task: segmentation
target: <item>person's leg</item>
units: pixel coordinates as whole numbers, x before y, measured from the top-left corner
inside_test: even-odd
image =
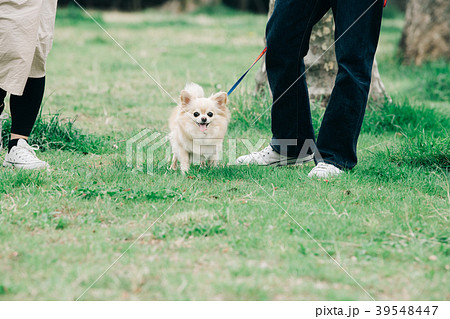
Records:
[[[52,46],[57,3],[57,0],[48,0],[40,2],[37,14],[39,25],[37,29],[37,45],[32,41],[35,45],[34,55],[32,61],[28,79],[22,96],[11,94],[10,104],[12,121],[11,136],[9,150],[16,145],[19,139],[27,139],[33,127],[41,106],[45,85],[46,61]]]
[[[6,97],[7,93],[6,91],[0,88],[0,152],[3,148],[3,138],[2,134],[3,126],[3,121],[5,117],[6,116],[2,114],[4,110],[4,98]]]
[[[317,142],[317,146],[324,162],[342,169],[352,169],[357,163],[356,147],[366,107],[371,80],[371,71],[379,37],[383,6],[383,0],[360,0],[344,1],[332,0],[332,7],[336,26],[335,37],[337,41],[335,45],[337,61],[339,68],[334,87],[321,126]]]
[[[8,148],[9,152],[14,146],[16,146],[19,139],[23,139],[27,140],[32,130],[39,112],[44,93],[45,83],[45,77],[40,78],[29,78],[26,85],[22,96],[11,95],[10,100],[10,107],[12,123],[11,130],[11,136]]]
[[[43,96],[45,84],[45,77],[40,78],[29,78],[27,82],[22,96],[11,95],[10,100],[10,106],[12,123],[11,134],[8,150],[3,165],[6,167],[28,169],[43,169],[49,167],[47,163],[39,159],[35,153],[36,149],[30,146],[27,141],[34,125],[39,112]]]
[[[309,47],[309,42],[312,28],[329,9],[330,5],[328,0],[280,0],[275,3],[274,11],[269,21],[266,28],[267,47],[266,60],[268,80],[273,94],[272,121],[272,130],[273,136],[271,144],[274,150],[288,156],[298,156],[306,139],[314,140],[314,131],[312,126],[308,93],[305,76],[301,75],[306,71],[303,59],[307,54]],[[289,146],[283,144],[283,140],[295,140],[297,145]],[[287,149],[287,154],[282,153]]]
[[[22,96],[19,94],[11,96],[11,106],[12,128],[11,140],[8,152],[3,163],[4,166],[28,169],[32,169],[49,168],[47,163],[37,158],[34,148],[29,146],[26,139],[31,132],[40,109],[45,85],[45,69],[47,57],[52,45],[54,24],[57,4],[57,0],[36,1],[39,5],[39,10],[38,14],[39,26],[37,34],[37,39],[32,41],[34,45],[34,55],[25,88]]]

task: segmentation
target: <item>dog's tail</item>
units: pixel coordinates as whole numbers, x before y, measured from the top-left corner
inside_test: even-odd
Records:
[[[184,89],[185,90],[188,92],[193,96],[197,98],[203,98],[204,96],[204,92],[202,88],[202,87],[195,83],[191,82],[189,83],[187,83]]]

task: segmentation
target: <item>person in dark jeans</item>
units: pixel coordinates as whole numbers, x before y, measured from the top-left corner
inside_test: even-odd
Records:
[[[371,72],[379,37],[384,0],[277,0],[266,30],[267,44],[266,62],[268,79],[273,94],[272,119],[272,143],[262,151],[243,156],[237,159],[237,164],[280,165],[308,162],[313,159],[313,154],[305,152],[304,146],[310,141],[315,147],[314,156],[317,164],[308,176],[324,178],[341,173],[343,169],[352,169],[357,163],[356,147],[366,107],[371,80]],[[338,72],[333,90],[322,122],[316,144],[311,118],[309,98],[305,76],[301,76],[305,71],[304,57],[308,54],[310,36],[314,25],[327,13],[331,7],[335,22],[335,48],[338,65]]]

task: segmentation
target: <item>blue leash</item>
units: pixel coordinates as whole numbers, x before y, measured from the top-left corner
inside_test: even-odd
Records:
[[[232,87],[228,92],[227,95],[229,96],[236,88],[241,82],[243,79],[247,74],[259,60],[263,57],[267,50],[267,46],[261,53],[258,57],[250,67],[238,80]]]

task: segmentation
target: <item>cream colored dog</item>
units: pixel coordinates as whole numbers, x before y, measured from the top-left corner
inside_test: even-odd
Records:
[[[202,163],[206,160],[210,164],[216,166],[222,154],[223,140],[226,133],[230,117],[230,112],[227,107],[227,93],[221,92],[215,94],[208,98],[205,98],[203,89],[198,85],[194,83],[190,83],[181,91],[180,100],[180,104],[173,111],[169,120],[170,136],[169,134],[173,155],[173,161],[170,169],[177,169],[177,162],[180,161],[180,168],[183,174],[188,171],[191,163]]]

